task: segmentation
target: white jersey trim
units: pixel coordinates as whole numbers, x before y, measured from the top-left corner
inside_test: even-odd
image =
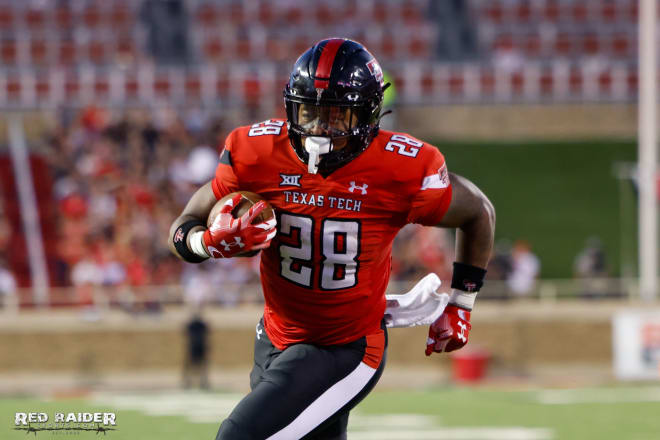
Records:
[[[424,177],[422,184],[421,190],[432,189],[443,189],[449,187],[450,181],[447,169],[446,164],[443,163],[436,174],[431,175]]]
[[[340,409],[356,396],[368,383],[374,375],[377,370],[362,362],[350,373],[327,390],[298,415],[292,422],[281,430],[267,438],[267,440],[286,440],[302,438]]]
[[[426,176],[423,181],[422,185],[421,190],[434,189],[438,189],[447,188],[448,185],[444,184],[441,180],[439,174],[433,174],[435,175]]]

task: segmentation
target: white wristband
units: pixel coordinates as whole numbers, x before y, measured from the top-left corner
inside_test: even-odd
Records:
[[[206,250],[203,241],[203,237],[204,231],[196,231],[190,235],[189,241],[191,250],[192,252],[201,257],[206,258],[211,257]]]
[[[453,304],[462,308],[469,310],[473,309],[477,294],[477,292],[473,292],[469,293],[456,290],[453,289],[450,295],[449,304]]]

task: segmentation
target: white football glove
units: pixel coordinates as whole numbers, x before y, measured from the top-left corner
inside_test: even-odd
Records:
[[[387,327],[411,327],[421,325],[430,325],[442,314],[449,301],[449,295],[445,293],[438,293],[437,290],[441,285],[441,281],[435,273],[430,273],[420,280],[409,292],[399,295],[386,295],[387,305],[384,318]]]

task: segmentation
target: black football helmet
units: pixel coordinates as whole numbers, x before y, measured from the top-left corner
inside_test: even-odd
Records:
[[[384,84],[382,71],[376,59],[359,43],[346,39],[334,38],[320,41],[300,56],[296,62],[284,91],[284,98],[288,122],[288,132],[291,144],[299,158],[307,164],[310,172],[328,175],[362,153],[378,133],[383,101],[383,92],[390,84]]]

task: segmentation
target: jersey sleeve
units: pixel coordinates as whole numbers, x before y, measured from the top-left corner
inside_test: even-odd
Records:
[[[220,200],[223,197],[228,194],[239,190],[238,179],[234,170],[234,163],[232,157],[232,153],[234,149],[234,142],[236,135],[236,131],[229,134],[225,142],[225,146],[220,158],[220,162],[216,169],[215,176],[212,182],[212,189],[216,199]]]
[[[452,197],[452,190],[447,168],[443,155],[434,147],[429,148],[429,158],[425,160],[425,167],[422,180],[420,183],[420,188],[413,197],[410,211],[407,218],[408,223],[417,223],[428,226],[433,226],[438,224],[448,210]]]

